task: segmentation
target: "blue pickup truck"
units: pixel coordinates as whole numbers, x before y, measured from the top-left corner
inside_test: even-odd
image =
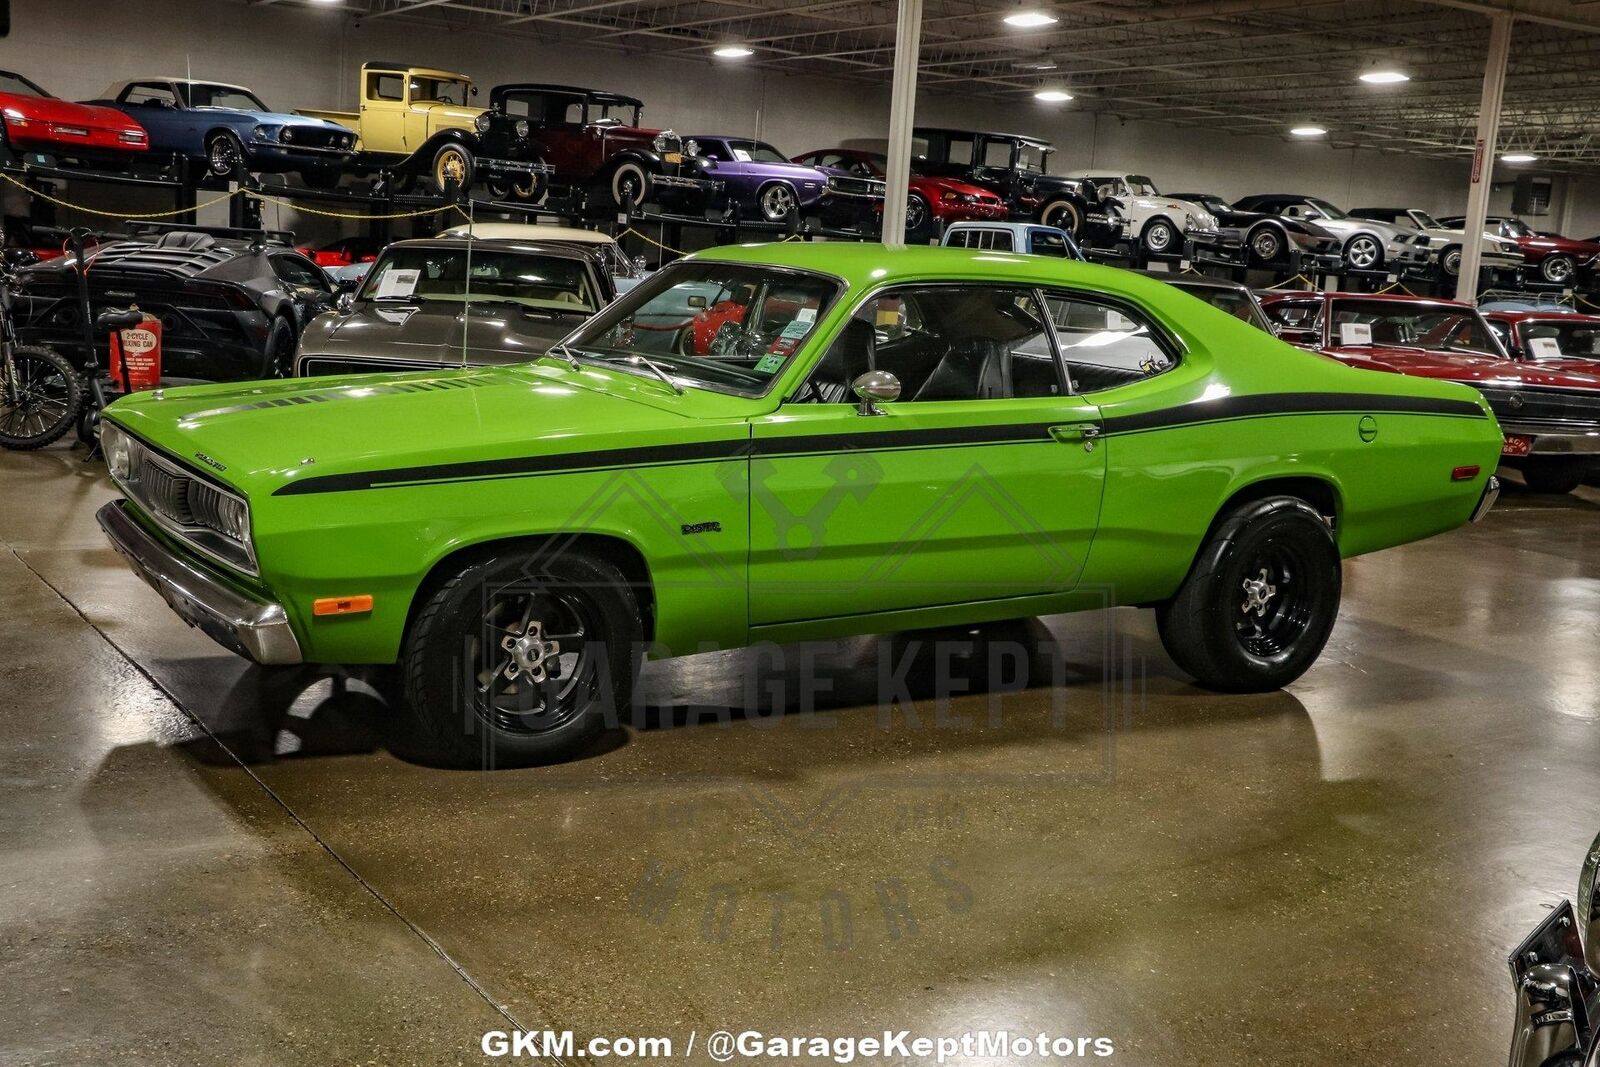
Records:
[[[948,224],[941,241],[942,246],[1014,252],[1080,260],[1087,259],[1070,234],[1059,228],[1026,222],[961,221]]]

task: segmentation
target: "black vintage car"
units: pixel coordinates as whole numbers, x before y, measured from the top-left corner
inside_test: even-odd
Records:
[[[1293,271],[1335,269],[1341,264],[1341,237],[1311,222],[1258,211],[1242,210],[1214,193],[1169,193],[1173,198],[1198,204],[1216,216],[1221,227],[1236,232],[1240,240],[1227,242],[1228,246],[1241,248],[1249,265],[1284,269]]]
[[[919,173],[963,180],[996,193],[1006,201],[1013,219],[1033,221],[1063,229],[1081,243],[1097,247],[1114,247],[1123,234],[1123,220],[1115,205],[1100,198],[1091,183],[1045,173],[1047,157],[1054,149],[1049,142],[1023,135],[918,126],[913,132],[913,151]]]
[[[323,271],[293,246],[291,233],[152,226],[91,250],[88,276],[92,313],[135,306],[162,321],[162,376],[211,381],[235,381],[287,375],[297,341],[309,319],[333,306],[336,294]],[[87,363],[74,258],[63,256],[35,264],[19,272],[13,287],[13,313],[21,341],[57,349],[80,368]],[[109,338],[98,338],[98,364],[109,365]]]

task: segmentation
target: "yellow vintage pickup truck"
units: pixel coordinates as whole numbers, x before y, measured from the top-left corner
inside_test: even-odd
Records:
[[[496,195],[536,201],[542,194],[551,168],[541,160],[527,121],[469,103],[479,92],[467,75],[450,71],[375,60],[362,65],[358,86],[360,112],[301,110],[299,114],[340,123],[358,133],[357,153],[347,168],[357,173],[392,172],[403,189],[425,177],[441,193],[451,184],[463,191],[481,181]]]

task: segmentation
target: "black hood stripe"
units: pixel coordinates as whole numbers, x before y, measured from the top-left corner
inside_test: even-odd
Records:
[[[963,427],[896,429],[876,419],[873,425],[885,427],[844,433],[696,442],[430,465],[301,478],[280,487],[273,495],[303,495],[416,485],[771,457],[960,446],[978,446],[1051,442],[1050,428],[1073,422],[1072,414],[1065,411],[1060,419],[1048,422],[998,424]],[[1101,422],[1105,435],[1125,434],[1238,419],[1307,414],[1362,414],[1380,412],[1453,417],[1488,418],[1472,401],[1337,393],[1292,393],[1217,398],[1144,413],[1109,416]]]

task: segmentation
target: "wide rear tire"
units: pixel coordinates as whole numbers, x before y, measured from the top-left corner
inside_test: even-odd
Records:
[[[1175,663],[1204,687],[1226,692],[1262,692],[1278,689],[1298,678],[1313,663],[1325,645],[1337,615],[1341,590],[1341,563],[1337,545],[1327,521],[1311,505],[1295,497],[1275,496],[1243,504],[1222,517],[1200,550],[1190,572],[1175,597],[1156,611],[1163,644]]]
[[[427,762],[459,767],[522,766],[568,760],[588,749],[629,708],[643,631],[638,601],[620,569],[603,557],[576,550],[513,546],[468,559],[450,576],[424,593],[406,637],[402,662],[405,690],[401,740],[408,753]]]

